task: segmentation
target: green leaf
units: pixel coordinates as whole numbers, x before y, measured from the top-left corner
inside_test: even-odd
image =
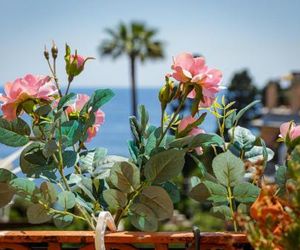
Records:
[[[115,209],[121,208],[125,207],[127,202],[127,198],[124,193],[118,190],[114,189],[108,189],[103,192],[103,197],[105,201],[109,206],[110,208]]]
[[[207,200],[209,198],[210,194],[209,190],[208,189],[204,183],[198,183],[198,184],[194,186],[191,190],[189,194],[189,198],[190,197],[195,200],[199,202],[203,202]]]
[[[8,183],[0,183],[0,208],[1,208],[9,204],[12,199],[14,195],[15,194],[13,189],[10,187]]]
[[[174,183],[170,182],[166,182],[162,184],[161,183],[161,187],[163,187],[168,194],[171,199],[173,203],[178,203],[180,200],[180,192],[178,188]]]
[[[279,195],[284,195],[285,193],[285,188],[287,180],[287,167],[285,166],[278,166],[276,170],[275,179],[276,184],[278,185],[280,189],[279,191]]]
[[[145,154],[149,156],[150,156],[152,151],[156,148],[157,136],[157,131],[155,128],[155,130],[151,132],[146,142],[145,149]]]
[[[252,162],[257,162],[259,160],[264,160],[264,147],[260,146],[254,146],[250,151],[246,151],[244,155],[244,159],[245,159]],[[267,148],[266,147],[267,157],[267,161],[268,161],[272,160],[274,156],[274,152],[271,149]]]
[[[69,103],[73,101],[73,100],[76,95],[75,93],[70,93],[66,95],[65,95],[60,99],[58,104],[57,107],[58,110],[64,107],[69,105]]]
[[[52,107],[49,105],[44,105],[39,107],[33,112],[39,116],[46,116],[52,111]]]
[[[229,207],[225,205],[219,205],[221,206],[216,206],[212,207],[211,212],[216,216],[226,220],[231,220],[232,218],[231,212]]]
[[[228,201],[227,196],[228,198],[228,194],[226,189],[223,185],[209,181],[204,181],[203,183],[206,187],[209,193],[210,193],[210,197],[207,199],[216,203],[222,202],[226,202]]]
[[[52,158],[45,158],[43,154],[43,144],[42,144],[38,142],[33,142],[25,148],[22,152],[20,156],[20,166],[22,170],[23,174],[24,173],[29,177],[33,177],[38,178],[41,176],[45,176],[51,179],[56,179],[55,173],[55,166],[54,162]]]
[[[66,139],[65,143],[67,147],[74,145],[75,143],[79,141],[80,137],[82,136],[83,128],[81,123],[80,123],[76,120],[72,120],[62,123],[61,128],[62,137]]]
[[[31,200],[32,196],[33,196],[36,189],[34,182],[28,179],[22,178],[16,178],[10,181],[10,186],[14,189],[16,193],[26,199]]]
[[[59,192],[57,202],[60,207],[65,210],[70,209],[74,207],[76,202],[75,200],[75,196],[72,192],[68,191],[64,191],[60,193]]]
[[[232,128],[234,125],[234,124],[236,117],[236,111],[234,111],[230,113],[225,119],[225,127],[228,129]]]
[[[128,193],[132,192],[133,191],[139,186],[140,182],[140,173],[138,168],[134,165],[128,162],[119,162],[114,164],[110,172],[109,180],[116,188],[123,192]]]
[[[188,145],[189,148],[196,148],[201,146],[202,147],[208,147],[212,145],[221,146],[225,145],[224,144],[224,140],[219,136],[215,134],[199,134],[195,136],[194,136],[190,143]]]
[[[233,191],[233,195],[236,200],[243,203],[247,203],[254,202],[258,196],[260,191],[260,189],[256,186],[253,184],[246,182],[242,183],[241,183],[234,187]]]
[[[196,156],[191,153],[189,154],[188,154],[193,160],[195,163],[197,167],[200,172],[201,178],[204,177],[206,172],[207,172],[205,166]]]
[[[55,140],[53,139],[51,140],[50,140],[45,144],[43,150],[42,148],[43,155],[47,158],[53,155],[58,149],[58,147]]]
[[[3,168],[0,168],[0,183],[7,183],[16,178],[18,177],[15,174],[8,170]]]
[[[244,165],[243,161],[239,158],[235,156],[229,151],[225,152],[218,155],[213,159],[212,168],[213,166],[213,171],[215,175],[219,182],[227,187],[229,186],[232,187],[238,184],[243,180],[244,172]]]
[[[245,151],[250,149],[254,146],[256,139],[256,138],[249,129],[244,128],[239,126],[236,127],[231,129],[230,128],[229,133],[229,134],[232,139],[233,133],[233,129],[234,131],[234,137],[233,142],[234,146],[238,148],[240,150],[245,150]]]
[[[192,189],[193,188],[200,183],[201,183],[201,179],[200,178],[196,176],[192,176],[190,180],[191,184]]]
[[[55,187],[52,183],[48,182],[43,182],[40,186],[40,190],[43,198],[51,204],[55,203],[57,199],[57,191]]]
[[[51,216],[49,215],[47,209],[46,211],[45,207],[40,204],[33,204],[28,207],[27,212],[28,222],[32,224],[41,224],[49,221],[50,219],[51,221]]]
[[[135,141],[128,141],[128,148],[131,158],[134,163],[138,163],[137,162],[139,151],[134,142]],[[147,149],[148,148],[150,148],[146,146],[146,151]]]
[[[133,226],[140,230],[145,231],[156,231],[158,227],[158,220],[155,215],[153,211],[148,207],[144,204],[138,203],[137,204],[133,204],[130,208],[129,219]]]
[[[149,186],[145,188],[144,188],[140,195],[138,196],[139,200],[139,202],[145,205],[151,209],[159,220],[170,219],[173,214],[173,204],[168,194],[162,187],[154,186]]]
[[[141,130],[143,134],[145,134],[149,120],[149,115],[144,105],[140,105],[139,108],[139,115],[141,123]]]
[[[84,152],[80,154],[80,167],[83,172],[88,172],[92,173],[94,169],[101,165],[103,160],[107,154],[107,149],[103,148],[96,148],[96,149]]]
[[[72,167],[76,165],[79,159],[79,158],[78,154],[75,151],[67,150],[65,151],[64,151],[62,155],[63,157],[63,162],[64,166],[68,167]]]
[[[63,228],[70,225],[71,223],[72,225],[73,220],[73,216],[71,215],[67,215],[55,214],[53,217],[53,221],[55,226],[58,228]]]
[[[77,183],[77,186],[82,190],[84,194],[88,196],[91,200],[95,202],[96,200],[93,195],[93,187],[92,180],[91,178],[82,176],[81,179],[81,181]]]
[[[184,161],[185,152],[181,150],[171,149],[164,151],[156,154],[149,159],[145,165],[144,169],[144,173],[147,180],[154,183],[158,184],[167,181],[176,176],[181,172],[184,165],[185,159]]]
[[[85,208],[89,213],[93,213],[95,212],[94,209],[94,205],[92,203],[88,202],[82,198],[78,193],[76,196],[76,203],[77,203],[81,206]]]
[[[171,148],[183,148],[189,145],[193,139],[193,136],[188,136],[180,138],[174,140],[170,142],[168,146]]]
[[[109,155],[100,160],[96,167],[92,173],[95,179],[104,179],[108,177],[109,177],[110,171],[114,164],[118,162],[124,161],[128,161],[128,159],[124,157],[112,155]]]
[[[87,103],[85,104],[80,113],[81,115],[85,113],[91,112],[93,113],[106,103],[111,100],[111,99],[114,95],[114,93],[109,89],[99,89],[95,91]]]
[[[11,122],[6,120],[1,117],[0,118],[0,143],[13,147],[18,147],[26,145],[29,141],[28,135],[29,136],[31,132],[29,127],[27,123],[23,120],[20,118],[18,118]]]
[[[136,118],[137,117],[131,116],[129,118],[130,128],[133,135],[136,141],[140,141],[141,139],[142,134],[141,133],[141,129],[139,124]]]
[[[237,124],[240,118],[250,109],[257,104],[261,102],[260,100],[255,100],[257,101],[254,101],[249,104],[238,112],[235,119],[235,123]]]

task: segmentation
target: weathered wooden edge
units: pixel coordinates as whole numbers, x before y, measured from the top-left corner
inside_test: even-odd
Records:
[[[0,231],[0,243],[30,243],[47,242],[70,243],[93,243],[95,234],[93,231]],[[107,232],[105,236],[105,243],[164,243],[168,244],[175,243],[190,243],[194,241],[194,236],[192,232],[156,232],[152,233],[142,232],[133,232],[124,231],[120,232]],[[220,245],[238,243],[248,243],[247,236],[243,233],[213,232],[202,232],[200,240],[201,244],[211,244]]]

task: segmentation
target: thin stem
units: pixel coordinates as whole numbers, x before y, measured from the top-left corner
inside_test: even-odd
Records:
[[[54,79],[54,81],[58,90],[60,98],[61,96],[62,98],[62,93],[59,85],[58,80],[56,76],[56,73],[52,67],[50,63],[49,59],[45,60],[47,61],[48,65]],[[54,67],[56,67],[55,64]]]
[[[115,217],[115,224],[117,228],[119,224],[124,215],[125,214],[127,213],[130,207],[134,201],[135,199],[140,193],[143,189],[146,184],[146,182],[143,182],[137,189],[133,194],[130,200],[128,201],[126,206],[125,207],[118,210]]]
[[[62,146],[62,138],[61,125],[61,121],[60,119],[58,120],[59,140],[58,147],[59,159],[55,161],[58,161],[59,170],[59,172],[60,174],[65,187],[68,191],[72,191],[71,190],[67,182],[67,180],[65,177],[63,170],[64,165],[63,165]],[[90,217],[87,213],[85,209],[83,209],[80,205],[76,204],[76,207],[81,213],[89,225],[94,231],[95,227]],[[54,155],[55,156],[54,159],[57,157]]]
[[[72,80],[73,82],[73,77],[68,77],[68,83],[67,88],[65,94],[66,96],[69,92],[70,87]]]
[[[156,144],[156,147],[160,147],[159,146],[162,141],[175,120],[177,116],[180,112],[183,106],[187,95],[185,95],[181,101],[177,109],[174,113],[173,116],[165,130],[163,129],[165,128],[161,127],[162,131],[163,131],[159,139]]]
[[[216,119],[217,117],[217,121],[219,129],[220,134],[223,139],[224,139],[224,132],[222,128],[222,126],[220,122],[220,120],[217,116]],[[215,113],[219,114],[216,108],[215,107],[213,108]]]
[[[164,121],[165,107],[161,106],[161,116],[160,125],[163,130],[164,125]]]
[[[228,195],[229,195],[228,197],[230,209],[233,223],[234,227],[234,231],[237,232],[237,224],[234,218],[234,209],[233,202],[233,198],[230,186],[227,186]]]
[[[85,218],[74,214],[67,211],[63,211],[57,210],[51,208],[49,212],[50,213],[52,213],[64,215],[69,215],[74,216],[72,217],[85,221],[87,220]]]

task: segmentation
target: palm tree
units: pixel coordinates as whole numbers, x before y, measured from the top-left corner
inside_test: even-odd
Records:
[[[132,113],[135,117],[137,114],[137,106],[136,83],[136,63],[139,59],[142,63],[143,62],[149,59],[156,59],[163,58],[163,45],[161,41],[155,40],[155,36],[157,33],[156,29],[148,28],[145,24],[136,22],[132,22],[131,24],[127,25],[121,22],[115,30],[111,29],[106,29],[106,33],[110,36],[109,39],[104,40],[100,46],[100,52],[102,56],[111,56],[114,60],[122,55],[126,55],[128,57],[130,65],[131,92],[132,104]]]

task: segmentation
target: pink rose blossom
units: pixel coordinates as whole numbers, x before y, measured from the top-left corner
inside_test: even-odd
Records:
[[[294,140],[299,137],[300,137],[300,125],[296,126],[297,125],[293,122],[285,122],[287,123],[283,123],[280,127],[280,137],[285,139],[287,136],[288,135],[290,139],[290,140]]]
[[[18,78],[13,82],[9,82],[5,84],[4,89],[5,94],[0,94],[0,101],[4,103],[0,106],[3,112],[3,118],[7,119],[7,120],[11,121],[17,118],[17,114],[18,106],[25,101],[30,100],[37,100],[37,99],[46,101],[50,101],[54,99],[54,97],[57,93],[57,89],[55,85],[48,76],[37,76],[29,74],[22,78]]]
[[[178,126],[178,131],[179,133],[183,131],[188,125],[193,123],[196,122],[197,119],[191,115],[186,117],[181,120]],[[189,135],[193,136],[206,132],[202,129],[197,127],[194,127],[189,133]],[[199,155],[203,154],[203,149],[200,147],[196,148],[195,149],[196,153]]]
[[[94,113],[95,115],[95,124],[87,130],[88,135],[87,142],[91,141],[92,138],[96,136],[97,132],[99,131],[100,125],[102,125],[104,122],[105,116],[104,112],[99,109]],[[79,113],[90,97],[88,95],[82,94],[78,94],[76,99],[75,103],[71,105],[66,109],[66,113],[69,115],[73,113],[75,114]]]
[[[70,63],[71,65],[76,58],[77,60],[77,68],[79,69],[83,67],[84,65],[85,60],[86,58],[80,55],[71,55],[70,58]]]
[[[206,66],[204,57],[196,57],[194,58],[192,54],[186,53],[181,53],[173,59],[174,61],[172,67],[173,72],[172,77],[179,81],[183,83],[195,83],[201,86],[204,100],[205,101],[200,103],[200,106],[207,107],[211,106],[211,105],[215,99],[216,95],[220,89],[220,84],[222,77],[222,71],[215,69],[210,69]],[[189,93],[188,98],[195,98],[196,94],[195,89]]]

